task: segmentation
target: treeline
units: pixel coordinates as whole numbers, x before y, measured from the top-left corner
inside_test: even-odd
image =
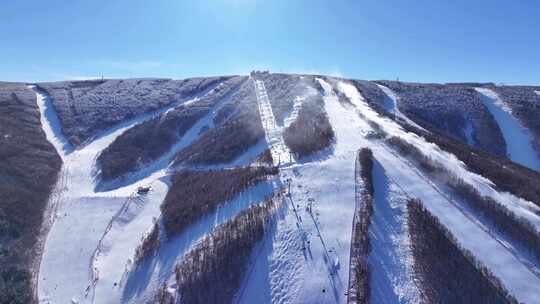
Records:
[[[353,80],[351,82],[365,99],[366,101],[376,112],[381,113],[386,112],[385,105],[385,99],[388,98],[384,92],[378,87],[376,83],[370,81],[358,80]]]
[[[156,292],[153,298],[153,302],[149,302],[148,304],[175,304],[176,301],[174,292],[170,292],[168,289],[167,283],[164,283]]]
[[[55,149],[47,140],[40,121],[40,115],[36,102],[36,94],[21,83],[0,83],[0,234],[0,304],[19,304],[36,303],[33,281],[33,275],[38,271],[40,250],[38,240],[43,222],[48,200],[57,180],[62,162]]]
[[[351,276],[349,279],[348,303],[359,303],[361,304],[370,303],[370,276],[371,270],[368,262],[368,258],[370,250],[369,231],[369,227],[371,223],[371,217],[373,213],[373,197],[374,193],[373,174],[373,156],[372,151],[368,148],[363,148],[358,153],[355,165],[355,202],[356,206],[353,224],[353,230],[351,248]]]
[[[394,81],[378,81],[392,90],[399,96],[399,107],[401,112],[426,129],[433,130],[458,140],[466,145],[471,138],[475,145],[499,157],[505,156],[506,150],[506,145],[498,124],[483,103],[481,95],[471,86],[398,82]],[[467,125],[473,129],[472,134],[468,135]]]
[[[534,226],[527,220],[517,215],[502,204],[497,202],[492,198],[487,196],[483,196],[477,189],[447,169],[441,164],[427,156],[416,147],[409,143],[398,137],[391,137],[386,141],[391,145],[397,148],[403,155],[408,156],[415,160],[418,164],[434,178],[440,182],[444,183],[452,189],[463,198],[463,202],[476,213],[480,215],[480,219],[486,220],[499,231],[511,239],[517,242],[532,253],[535,256],[540,260],[540,235]]]
[[[122,121],[156,110],[172,103],[189,98],[206,91],[229,79],[237,79],[241,77],[211,77],[207,78],[192,78],[180,80],[162,79],[115,79],[38,83],[39,87],[43,89],[50,95],[62,125],[62,131],[73,146],[78,146],[93,138],[97,133],[112,127]]]
[[[448,229],[441,224],[438,219],[427,211],[420,201],[412,199],[408,201],[407,207],[408,219],[408,225],[414,262],[414,271],[421,285],[421,292],[424,302],[429,303],[518,303],[515,299],[505,288],[495,276],[467,250],[460,247],[458,242]]]
[[[160,245],[159,234],[160,230],[158,221],[154,218],[154,224],[150,232],[142,237],[141,242],[137,247],[135,251],[134,264],[138,265],[148,257],[154,254],[158,250]]]
[[[208,165],[228,163],[240,156],[250,148],[255,145],[261,140],[263,140],[265,135],[260,118],[255,94],[250,82],[244,82],[217,111],[213,120],[215,126],[204,132],[192,143],[187,147],[177,153],[174,160],[174,164],[195,165]]]
[[[296,120],[287,128],[283,131],[283,139],[289,149],[300,157],[308,156],[330,146],[335,137],[335,135],[324,107],[324,101],[318,93],[317,95],[307,97],[299,111]]]
[[[427,132],[408,125],[402,124],[402,127],[406,130],[417,134],[423,137],[429,142],[437,144],[441,149],[453,154],[460,160],[466,164],[469,170],[487,178],[494,183],[500,190],[509,192],[530,201],[539,206],[540,206],[540,173],[520,165],[504,158],[497,158],[482,150],[476,149],[438,133],[434,130]]]
[[[249,187],[267,179],[270,175],[274,175],[278,173],[278,169],[273,167],[244,167],[226,170],[216,171],[192,171],[186,170],[176,173],[172,178],[172,184],[161,207],[164,227],[169,236],[180,232],[187,226],[215,209],[221,203],[232,198]]]
[[[265,165],[273,165],[273,157],[272,157],[270,149],[265,149],[259,156],[256,161],[257,162],[258,162]]]
[[[209,107],[182,106],[150,120],[139,124],[129,129],[117,138],[114,142],[101,152],[97,159],[97,163],[101,171],[101,176],[102,180],[108,181],[135,170],[156,159],[164,154],[200,119],[209,112]]]
[[[176,154],[174,164],[199,165],[204,165],[221,164],[230,162],[241,155],[264,138],[264,131],[259,116],[246,113],[242,113],[239,117],[228,121],[221,125],[204,132],[201,136],[190,145]]]
[[[107,181],[116,178],[139,168],[167,153],[180,138],[212,109],[216,104],[224,99],[242,83],[244,78],[234,77],[216,86],[195,102],[187,105],[181,105],[147,121],[141,123],[129,129],[122,134],[98,156],[97,163],[101,171],[101,179]]]
[[[528,128],[534,136],[533,144],[539,157],[540,157],[540,118],[540,108],[538,105],[539,96],[534,91],[540,91],[540,87],[524,86],[496,86],[492,88],[499,94],[499,96],[503,99],[505,103],[509,105],[512,110],[512,115],[516,116],[522,124]]]
[[[273,199],[269,199],[261,204],[256,204],[243,211],[233,219],[217,227],[191,250],[175,268],[175,276],[177,284],[177,291],[181,302],[194,304],[199,303],[232,303],[234,298],[247,271],[249,259],[255,247],[262,239],[265,232],[268,228],[275,204]]]

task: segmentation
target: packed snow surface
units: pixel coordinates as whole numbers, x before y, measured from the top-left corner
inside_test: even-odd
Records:
[[[152,301],[154,293],[162,284],[170,281],[174,281],[174,268],[184,255],[206,235],[210,233],[215,227],[231,219],[254,203],[260,202],[271,195],[276,190],[278,182],[274,180],[260,183],[240,193],[232,199],[223,203],[214,211],[195,223],[191,225],[178,235],[166,240],[162,240],[160,247],[156,255],[146,260],[138,267],[128,274],[122,286],[123,290],[121,295],[123,303],[138,303],[148,301]],[[116,303],[115,302],[106,301],[101,303]]]
[[[309,163],[295,164],[281,169],[282,180],[291,187],[291,197],[273,232],[261,246],[261,252],[253,258],[253,269],[239,297],[241,303],[341,303],[346,302],[351,227],[354,211],[354,163],[356,150],[367,145],[373,150],[376,159],[375,178],[377,183],[373,229],[370,233],[373,242],[372,267],[378,271],[372,278],[374,297],[382,302],[418,302],[419,294],[411,274],[411,257],[403,214],[405,209],[405,198],[420,198],[429,210],[455,235],[461,246],[470,251],[500,279],[505,287],[520,301],[532,302],[540,296],[540,280],[522,259],[527,257],[519,256],[475,220],[474,216],[457,207],[463,202],[453,201],[444,190],[434,184],[408,161],[402,158],[383,143],[366,137],[373,130],[367,122],[368,119],[377,122],[389,134],[397,135],[418,146],[426,153],[445,164],[451,170],[479,189],[483,194],[491,196],[517,213],[529,219],[537,226],[539,218],[526,207],[532,208],[529,203],[508,194],[496,192],[488,180],[467,171],[464,165],[452,155],[441,150],[416,135],[407,133],[391,120],[381,117],[370,108],[354,86],[343,82],[336,82],[337,89],[349,97],[354,107],[348,108],[338,102],[331,85],[321,80],[322,85],[326,92],[325,107],[336,136],[334,148],[323,152]],[[385,258],[374,261],[377,254],[381,254]]]
[[[370,245],[372,249],[368,259],[371,266],[371,271],[373,286],[371,297],[373,303],[421,303],[418,287],[414,284],[413,261],[406,218],[406,203],[407,197],[397,185],[389,180],[385,173],[385,168],[375,159],[373,170],[374,190],[374,211],[369,229]]]
[[[391,149],[382,140],[369,136],[375,131],[369,121],[376,123],[388,134],[400,137],[415,146],[477,189],[483,195],[489,196],[540,229],[539,208],[533,204],[510,194],[497,192],[489,180],[468,171],[460,160],[414,134],[405,132],[397,123],[376,113],[352,84],[333,79],[318,79],[324,90],[325,109],[335,134],[335,141],[332,146],[306,159],[297,160],[292,157],[282,138],[282,129],[295,120],[304,97],[297,97],[292,110],[282,127],[277,126],[263,80],[253,79],[266,141],[257,144],[228,166],[244,164],[269,147],[275,165],[280,166],[279,178],[250,187],[173,238],[163,242],[156,254],[137,267],[133,264],[135,249],[160,216],[160,206],[168,190],[167,168],[174,153],[197,138],[203,128],[212,126],[213,111],[194,125],[165,156],[142,169],[106,187],[109,191],[97,192],[95,160],[99,153],[130,127],[171,109],[174,105],[131,119],[103,132],[81,149],[73,150],[62,135],[58,120],[49,98],[35,89],[43,127],[47,137],[61,155],[64,161],[58,182],[49,202],[49,209],[55,220],[48,235],[43,253],[38,282],[38,293],[40,303],[138,303],[152,300],[153,292],[165,282],[174,290],[173,268],[186,252],[217,225],[225,222],[253,203],[259,201],[284,186],[289,193],[276,216],[276,223],[253,252],[248,274],[236,296],[238,303],[345,303],[347,299],[352,224],[355,210],[355,160],[357,151],[363,147],[371,148],[376,159],[373,175],[375,183],[375,205],[369,235],[372,247],[369,259],[373,272],[371,279],[373,301],[379,303],[419,303],[419,292],[412,274],[412,260],[406,222],[406,199],[420,198],[424,204],[454,235],[461,246],[474,254],[520,302],[533,303],[540,297],[540,279],[527,262],[527,258],[481,224],[474,213],[461,207],[463,203],[447,193],[448,189],[434,183],[410,162]],[[399,112],[396,95],[386,87],[380,86],[388,97],[388,110],[409,123],[416,125]],[[492,106],[512,117],[501,101],[488,92],[483,92],[492,97]],[[151,185],[151,192],[143,196],[135,194],[138,185]],[[351,104],[339,103],[335,89],[349,98]]]
[[[73,148],[67,139],[62,135],[61,128],[61,124],[55,110],[51,100],[49,96],[41,93],[35,85],[27,86],[36,93],[36,99],[38,107],[40,111],[40,120],[47,139],[54,147],[62,159],[73,150]]]
[[[521,257],[478,223],[471,215],[458,208],[459,202],[451,200],[443,190],[439,188],[407,161],[397,155],[382,143],[370,146],[389,180],[400,187],[409,198],[419,198],[424,204],[454,235],[463,247],[471,252],[500,279],[503,284],[520,302],[533,303],[540,297],[540,279],[529,265],[523,262]],[[493,197],[517,213],[530,215],[529,219],[534,220],[534,224],[538,225],[538,217],[527,210],[516,202],[514,197],[499,193],[492,189],[488,181],[470,172],[466,171],[464,165],[452,155],[439,149],[436,145],[428,143],[422,138],[410,133],[404,132],[399,126],[389,119],[381,117],[368,106],[354,86],[340,81],[338,88],[349,98],[363,116],[378,123],[384,130],[390,134],[396,135],[414,144],[431,157],[439,161],[459,176],[474,186],[482,193]],[[364,130],[357,133],[364,134],[369,130],[369,125],[364,125]]]
[[[137,117],[120,123],[108,130],[102,132],[92,141],[80,149],[72,150],[68,146],[48,97],[36,89],[37,100],[42,116],[42,126],[48,138],[63,157],[63,164],[58,181],[49,201],[48,213],[52,213],[52,226],[49,230],[42,255],[38,283],[38,296],[41,303],[118,303],[122,295],[121,288],[135,253],[135,249],[142,238],[152,227],[155,219],[160,215],[159,208],[169,188],[165,177],[172,152],[145,169],[130,176],[129,183],[118,185],[107,192],[97,192],[96,187],[96,173],[95,160],[100,153],[125,131],[135,125],[163,113],[185,101],[179,101],[157,111],[144,114]],[[172,150],[177,150],[187,145],[198,136],[200,130],[211,119],[207,117],[193,126]],[[138,195],[135,190],[140,186],[152,186],[151,192],[144,196]]]
[[[508,157],[513,161],[521,164],[539,172],[540,170],[540,160],[536,152],[532,146],[533,137],[529,130],[522,126],[518,120],[513,116],[510,108],[504,102],[497,93],[490,89],[486,88],[477,88],[476,90],[483,95],[483,102],[494,117],[499,125],[506,143]]]

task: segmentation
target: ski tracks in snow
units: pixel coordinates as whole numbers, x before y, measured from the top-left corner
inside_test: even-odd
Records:
[[[409,196],[420,198],[424,204],[456,237],[464,248],[468,249],[498,277],[507,289],[520,300],[527,302],[534,298],[539,296],[540,289],[535,272],[502,242],[487,231],[473,218],[462,210],[459,204],[448,198],[448,196],[421,173],[409,162],[381,143],[372,145],[372,149],[378,161],[380,161],[389,179],[401,188],[403,192]],[[461,163],[452,164],[456,159],[449,154],[441,151],[433,144],[427,144],[419,137],[406,133],[392,121],[380,117],[365,103],[360,95],[353,86],[340,82],[338,88],[351,99],[363,116],[376,122],[387,132],[393,135],[397,135],[424,149],[427,153],[436,159],[440,159],[453,171],[462,176],[466,176],[474,181],[473,186],[483,181],[484,187],[489,187],[484,183],[488,180],[467,176],[473,174],[466,171]],[[483,187],[480,191],[487,191]],[[415,174],[410,174],[411,170]]]
[[[93,303],[94,286],[99,287],[100,275],[110,285],[102,289],[107,291],[101,299],[115,302],[107,295],[120,278],[115,275],[107,278],[111,271],[119,267],[123,271],[124,265],[115,264],[117,258],[130,259],[141,236],[151,228],[153,219],[159,215],[159,208],[169,186],[160,181],[159,190],[149,194],[145,204],[133,209],[130,198],[138,186],[154,183],[166,174],[163,167],[158,167],[152,172],[120,188],[107,192],[95,192],[95,162],[98,155],[126,130],[182,104],[185,100],[175,102],[161,109],[119,123],[115,126],[102,132],[80,149],[74,150],[62,134],[59,120],[49,97],[34,86],[29,86],[36,94],[36,100],[40,110],[42,126],[47,138],[62,157],[63,163],[58,180],[49,200],[43,227],[43,247],[36,289],[40,302],[66,303],[70,302]],[[184,146],[191,141],[181,141]],[[196,102],[197,96],[190,102]],[[115,291],[110,294],[119,293]]]

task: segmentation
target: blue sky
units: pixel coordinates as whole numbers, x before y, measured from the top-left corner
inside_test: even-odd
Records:
[[[51,0],[45,1],[5,0],[0,3],[0,81],[35,81],[77,79],[91,77],[159,77],[182,78],[192,76],[247,73],[252,69],[268,69],[277,72],[320,73],[363,79],[395,79],[426,82],[468,81],[489,81],[509,83],[540,84],[540,1],[532,0],[505,1],[501,0],[444,0],[407,1],[391,0],[192,0],[92,0]]]

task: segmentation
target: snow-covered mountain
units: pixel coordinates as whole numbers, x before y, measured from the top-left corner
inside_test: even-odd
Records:
[[[540,87],[502,86],[486,83],[423,84],[392,81],[366,81],[324,76],[254,72],[247,76],[226,76],[179,80],[159,79],[92,80],[29,84],[0,82],[0,303],[476,303],[540,303]]]

